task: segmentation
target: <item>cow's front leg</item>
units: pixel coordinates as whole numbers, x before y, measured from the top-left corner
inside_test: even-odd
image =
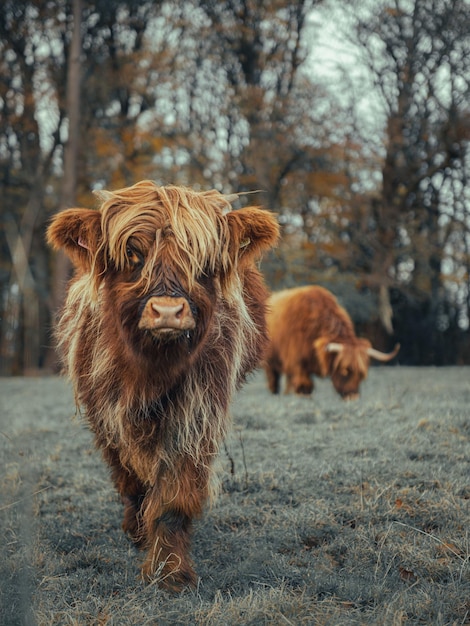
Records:
[[[146,537],[147,556],[142,568],[143,579],[149,581],[155,579],[160,587],[173,591],[181,591],[186,585],[194,586],[197,580],[190,554],[192,527],[192,520],[201,515],[208,492],[208,465],[203,465],[201,470],[197,469],[192,461],[186,461],[178,467],[179,471],[172,473],[172,477],[163,476],[152,491],[148,493],[143,509],[143,518]]]
[[[137,546],[141,547],[145,543],[144,528],[142,520],[142,506],[146,490],[143,484],[133,472],[121,464],[120,456],[117,451],[110,448],[105,448],[104,456],[112,470],[112,478],[117,490],[121,497],[124,507],[124,515],[122,525],[124,532],[128,533]]]
[[[127,533],[133,541],[138,547],[143,547],[145,542],[145,537],[143,531],[143,525],[141,519],[142,515],[141,510],[144,499],[143,493],[139,493],[136,495],[123,495],[122,500],[124,507],[124,513],[122,527],[123,531]]]
[[[190,555],[192,520],[189,516],[179,511],[169,509],[155,521],[155,530],[149,546],[147,556],[142,568],[142,573],[144,580],[149,581],[155,579],[160,587],[170,591],[180,591],[187,586],[195,586],[197,578]]]
[[[268,388],[272,394],[278,394],[280,387],[280,379],[281,375],[279,370],[275,368],[275,366],[271,362],[267,362],[265,366],[265,371],[267,378]]]
[[[299,365],[289,370],[286,374],[287,383],[286,388],[286,394],[293,391],[297,394],[302,395],[309,395],[313,392],[314,386],[313,382],[308,372]]]

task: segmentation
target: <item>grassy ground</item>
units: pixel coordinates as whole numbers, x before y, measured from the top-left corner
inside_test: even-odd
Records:
[[[121,506],[86,426],[74,416],[72,390],[59,378],[0,379],[0,456],[2,469],[0,511],[0,531],[3,543],[0,565],[0,625],[22,624],[119,625],[258,625],[262,624],[363,625],[423,624],[437,626],[470,624],[470,368],[375,367],[371,370],[358,402],[344,403],[333,391],[330,381],[318,381],[313,398],[268,395],[263,374],[257,373],[233,402],[233,430],[221,455],[222,494],[195,527],[193,554],[200,580],[197,590],[173,597],[139,580],[139,555],[121,530]]]

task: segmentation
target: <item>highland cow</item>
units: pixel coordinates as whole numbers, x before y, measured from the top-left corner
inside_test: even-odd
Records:
[[[339,305],[333,294],[324,288],[317,286],[306,286],[284,290],[272,294],[268,302],[268,313],[267,318],[270,343],[265,355],[264,366],[270,391],[274,393],[279,393],[281,375],[286,376],[286,393],[293,390],[299,394],[311,394],[314,388],[312,375],[323,378],[330,376],[335,389],[343,399],[354,399],[358,397],[360,383],[367,377],[370,358],[385,362],[396,356],[400,347],[398,343],[389,355],[372,348],[370,341],[356,336],[353,324],[346,310]]]
[[[266,344],[265,305],[268,294],[255,262],[263,252],[275,244],[278,237],[278,223],[272,214],[254,206],[231,211],[230,199],[214,190],[201,193],[175,186],[160,187],[147,180],[114,192],[101,192],[102,205],[99,210],[76,208],[62,211],[53,218],[48,230],[48,242],[56,249],[64,249],[76,268],[55,333],[64,368],[74,386],[78,405],[83,407],[97,443],[111,469],[112,478],[124,504],[123,528],[139,547],[147,551],[142,570],[144,580],[156,580],[164,588],[175,591],[197,581],[189,553],[193,518],[200,516],[211,491],[214,461],[229,425],[228,408],[233,393],[258,363]]]

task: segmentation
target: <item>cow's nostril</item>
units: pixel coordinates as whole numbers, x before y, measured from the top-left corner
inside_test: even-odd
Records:
[[[154,316],[157,320],[161,315],[161,313],[158,306],[154,303],[152,303],[151,306],[151,308],[154,314]]]

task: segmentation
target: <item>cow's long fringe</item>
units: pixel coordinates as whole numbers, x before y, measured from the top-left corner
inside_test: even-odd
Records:
[[[156,188],[152,181],[142,181],[130,188],[114,192],[107,192],[105,201],[101,208],[102,220],[102,230],[105,235],[107,251],[119,269],[123,269],[128,261],[126,251],[129,240],[134,237],[154,251],[146,255],[146,262],[141,275],[142,288],[148,287],[151,281],[157,255],[161,256],[163,247],[180,276],[184,276],[189,290],[193,288],[198,275],[208,270],[214,273],[220,264],[224,271],[228,271],[233,263],[229,251],[229,235],[223,209],[230,206],[224,196],[215,190],[199,193],[187,188],[174,186]],[[171,232],[171,238],[166,239],[161,229],[164,223],[163,231]]]

